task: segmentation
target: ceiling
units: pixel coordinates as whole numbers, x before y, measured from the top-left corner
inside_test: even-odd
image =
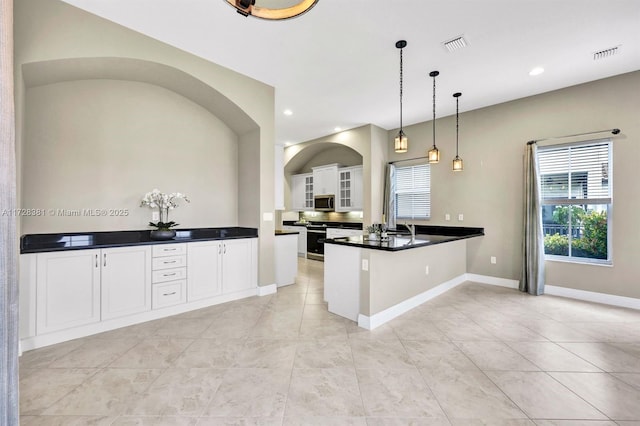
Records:
[[[240,15],[223,0],[63,0],[68,3],[275,87],[276,143],[297,143],[335,133],[335,128],[348,129],[371,123],[385,129],[399,128],[399,52],[394,43],[403,38],[409,43],[404,50],[404,125],[430,120],[432,116],[432,81],[428,72],[437,69],[437,117],[455,114],[454,92],[461,91],[460,112],[467,111],[640,69],[640,0],[412,0],[320,0],[314,8],[300,17],[283,21],[266,21]],[[450,53],[442,43],[462,35],[468,46]],[[617,54],[594,61],[594,53],[618,46]],[[545,72],[535,77],[528,74],[535,67],[543,67]],[[294,113],[289,116],[282,114],[287,108]]]

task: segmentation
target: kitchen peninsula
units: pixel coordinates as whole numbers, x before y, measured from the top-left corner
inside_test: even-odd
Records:
[[[415,237],[395,235],[390,236],[388,240],[370,240],[364,236],[329,239],[325,241],[324,286],[324,296],[329,311],[357,322],[362,328],[373,329],[463,282],[466,271],[466,239],[485,235],[483,228],[444,227],[436,226],[418,226]]]

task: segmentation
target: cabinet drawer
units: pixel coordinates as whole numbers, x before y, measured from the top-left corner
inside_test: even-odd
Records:
[[[186,266],[186,254],[181,256],[171,256],[155,258],[152,259],[152,269],[155,271],[164,269],[184,267]]]
[[[154,257],[173,256],[182,255],[186,254],[186,244],[157,244],[152,246],[152,256]]]
[[[152,309],[155,309],[174,305],[184,303],[186,302],[186,280],[182,280],[178,281],[174,281],[160,284],[153,284]]]
[[[187,267],[177,268],[152,271],[152,283],[160,283],[170,281],[181,280],[186,279],[187,275],[186,270]]]

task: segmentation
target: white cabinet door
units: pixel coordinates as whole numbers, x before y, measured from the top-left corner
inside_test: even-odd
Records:
[[[313,175],[309,173],[305,174],[291,175],[291,190],[292,210],[297,211],[313,210]]]
[[[257,257],[254,253],[256,246],[256,239],[245,239],[223,240],[222,259],[222,292],[226,294],[257,287],[257,281],[254,277],[254,271],[256,267],[254,262]]]
[[[337,191],[338,177],[338,165],[336,164],[317,167],[313,167],[313,195],[335,195]]]
[[[196,242],[187,244],[187,298],[189,302],[215,296],[222,294],[222,283],[221,279],[222,269],[222,241],[207,241],[205,242]]]
[[[102,320],[109,319],[151,310],[151,246],[134,246],[132,247],[120,247],[101,250],[101,271],[102,275],[101,296]]]
[[[100,321],[100,250],[86,250],[40,253],[37,256],[36,301],[37,316],[36,321],[36,333],[41,334],[97,322]]]
[[[299,257],[306,257],[307,249],[307,230],[305,226],[289,225],[283,225],[281,229],[299,232],[298,236],[297,245],[297,252]]]
[[[356,166],[352,167],[339,168],[338,172],[338,191],[336,195],[336,211],[343,211],[341,212],[361,210],[363,209],[363,193],[362,170],[362,166]]]
[[[364,203],[363,190],[363,169],[361,165],[357,167],[353,167],[352,204],[352,210],[361,211],[363,210]]]

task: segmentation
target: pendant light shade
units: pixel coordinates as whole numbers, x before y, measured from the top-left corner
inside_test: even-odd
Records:
[[[459,92],[453,94],[453,97],[456,98],[456,155],[453,161],[453,171],[463,171],[463,160],[459,157],[458,153],[459,141],[459,98],[462,94]]]
[[[402,102],[403,98],[403,48],[406,47],[407,43],[405,40],[401,40],[396,43],[396,48],[400,49],[400,128],[398,133],[395,138],[394,145],[394,151],[397,153],[403,153],[407,152],[408,148],[408,139],[403,130],[402,113],[403,115],[403,106]]]
[[[435,131],[436,123],[436,85],[435,78],[439,75],[439,71],[433,71],[428,75],[433,78],[433,119],[432,123],[433,135],[433,147],[428,152],[428,163],[433,164],[438,164],[440,157],[440,153],[436,145],[436,135]]]

